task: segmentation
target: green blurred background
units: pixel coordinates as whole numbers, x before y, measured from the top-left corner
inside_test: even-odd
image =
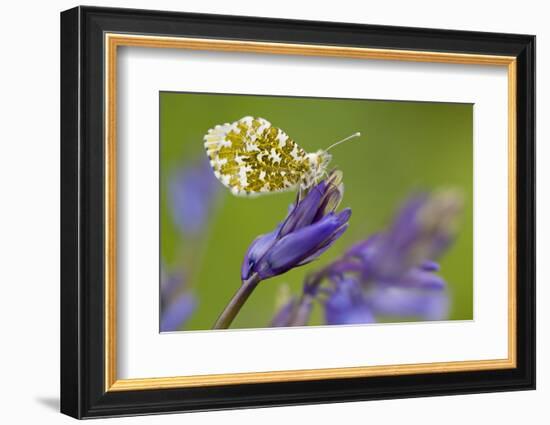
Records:
[[[274,194],[252,198],[234,197],[223,187],[206,229],[200,238],[185,239],[172,220],[168,190],[169,180],[177,170],[201,160],[206,156],[203,146],[203,135],[213,126],[237,120],[247,115],[262,117],[283,130],[306,151],[314,152],[359,130],[363,137],[334,148],[332,165],[344,172],[345,195],[341,207],[351,207],[353,212],[348,231],[317,261],[261,283],[236,318],[231,328],[250,328],[267,326],[274,314],[281,286],[288,285],[292,294],[299,294],[305,275],[336,258],[351,244],[385,228],[404,200],[414,191],[450,188],[460,189],[464,197],[464,210],[457,240],[441,259],[441,274],[449,284],[451,305],[450,319],[473,319],[473,228],[472,205],[473,179],[473,108],[471,104],[463,104],[235,95],[160,92],[161,260],[169,271],[185,266],[189,279],[188,284],[198,300],[198,308],[182,329],[210,329],[221,311],[240,284],[240,269],[244,254],[251,241],[259,235],[272,231],[285,216],[288,206],[294,199],[294,193]],[[322,315],[320,309],[315,307],[311,324],[322,324]]]

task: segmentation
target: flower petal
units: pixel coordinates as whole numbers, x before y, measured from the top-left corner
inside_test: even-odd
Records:
[[[323,247],[325,242],[342,226],[341,221],[335,214],[329,214],[320,221],[290,234],[277,241],[266,256],[266,261],[260,266],[258,271],[261,277],[266,278],[284,272],[293,267],[297,266],[300,262],[314,254],[317,250]]]
[[[307,264],[312,261],[316,259],[323,253],[329,249],[332,245],[348,228],[348,224],[344,224],[331,235],[316,251],[306,258],[302,260],[299,264],[300,266]]]
[[[319,209],[320,202],[323,197],[325,184],[322,181],[320,184],[311,189],[304,199],[297,203],[288,216],[281,228],[280,237],[283,237],[290,233],[300,229],[312,223]]]
[[[369,297],[369,302],[375,314],[385,316],[410,317],[412,318],[419,317],[425,320],[442,320],[446,319],[448,315],[449,301],[447,291],[424,290],[416,288],[392,287],[383,288],[379,286]]]
[[[425,261],[419,266],[421,269],[425,271],[436,272],[440,270],[440,266],[438,262],[428,260],[426,261]]]
[[[398,284],[402,286],[437,290],[441,290],[446,287],[446,283],[444,279],[440,276],[432,272],[425,271],[419,268],[414,268],[407,272],[399,279]]]
[[[324,305],[325,309],[325,317],[327,324],[332,325],[373,323],[375,320],[372,312],[363,295],[362,290],[358,282],[352,278],[348,278],[340,281],[336,286]]]
[[[267,252],[274,244],[276,242],[280,226],[272,232],[258,237],[257,237],[249,247],[247,252],[245,255],[241,268],[241,277],[243,281],[249,278],[252,274],[256,266]]]
[[[320,202],[317,214],[314,221],[318,221],[322,216],[335,211],[341,201],[343,197],[343,183],[338,185],[328,185],[324,195]]]
[[[328,325],[333,325],[367,324],[376,322],[374,316],[370,308],[367,304],[362,304],[364,305],[357,306],[345,311],[335,311],[330,309],[326,310],[325,318]]]
[[[337,219],[342,223],[341,227],[335,230],[331,236],[322,244],[312,254],[301,261],[298,265],[304,265],[314,260],[320,256],[324,252],[329,249],[336,240],[347,230],[348,226],[347,222],[351,216],[351,209],[348,208],[336,215]]]

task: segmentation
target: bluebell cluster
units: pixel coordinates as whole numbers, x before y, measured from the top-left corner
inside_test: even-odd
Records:
[[[325,321],[328,325],[372,323],[384,318],[426,320],[442,320],[448,318],[449,306],[449,295],[446,282],[438,273],[439,265],[436,261],[452,243],[457,225],[457,218],[461,210],[461,198],[455,191],[416,194],[405,202],[388,229],[370,236],[352,246],[339,258],[320,270],[308,275],[300,297],[292,297],[274,316],[271,326],[301,326],[308,323],[310,316],[304,317],[304,311],[311,312],[313,303],[317,302],[323,308]]]

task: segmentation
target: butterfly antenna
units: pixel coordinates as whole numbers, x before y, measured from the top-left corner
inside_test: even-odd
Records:
[[[350,140],[351,139],[362,136],[360,132],[357,132],[353,134],[331,145],[324,151],[328,152],[331,149],[338,145]]]

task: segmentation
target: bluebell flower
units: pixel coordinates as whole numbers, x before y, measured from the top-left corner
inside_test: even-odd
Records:
[[[250,279],[252,275],[256,275],[262,280],[284,273],[291,269],[308,263],[319,257],[325,251],[344,233],[348,226],[348,221],[351,215],[351,210],[347,208],[338,213],[334,212],[342,199],[343,187],[341,183],[342,177],[341,172],[332,172],[329,177],[310,189],[303,199],[299,199],[291,208],[285,220],[272,232],[258,237],[250,246],[246,254],[242,265],[241,276],[243,281]]]
[[[274,231],[256,238],[249,247],[245,255],[241,269],[242,284],[224,309],[214,325],[214,329],[224,329],[228,327],[258,284],[265,279],[282,274],[294,268],[307,264],[316,259],[324,252],[346,231],[351,213],[350,208],[335,212],[343,196],[342,173],[334,170],[328,177],[308,190],[303,198],[299,192],[296,201],[290,208],[286,218]],[[289,304],[283,312],[273,320],[279,326],[298,326],[308,322],[313,300],[302,295],[301,300]]]
[[[405,203],[388,229],[356,244],[339,260],[333,263],[327,272],[336,289],[330,297],[337,297],[340,290],[333,280],[351,275],[360,280],[362,289],[356,297],[359,304],[366,306],[374,317],[386,316],[391,317],[414,317],[426,320],[439,320],[447,318],[449,303],[447,285],[443,278],[437,274],[439,267],[436,261],[450,245],[454,238],[457,216],[461,209],[461,198],[453,191],[430,194],[420,194],[412,197]],[[351,319],[345,315],[340,319],[340,323],[346,323]],[[353,318],[352,309],[349,313]],[[330,306],[330,299],[326,306]]]
[[[456,229],[456,219],[461,209],[461,199],[455,192],[442,192],[433,194],[419,194],[410,198],[398,212],[392,224],[384,231],[373,235],[353,246],[338,259],[306,279],[303,292],[311,294],[323,305],[326,324],[345,324],[372,323],[383,317],[400,318],[415,318],[425,320],[441,320],[447,318],[449,306],[449,296],[445,280],[438,274],[439,266],[436,261],[452,243]]]
[[[413,196],[406,202],[398,213],[394,221],[387,231],[377,234],[358,244],[350,249],[347,256],[357,258],[362,262],[364,278],[381,279],[385,280],[398,278],[411,268],[427,262],[434,261],[448,248],[454,237],[456,226],[456,218],[461,209],[461,199],[453,190],[430,195],[426,193]]]
[[[185,279],[182,273],[172,273],[168,274],[163,271],[161,273],[161,282],[160,299],[161,305],[160,332],[169,332],[179,330],[191,316],[196,308],[196,299],[189,290],[185,289]]]
[[[212,171],[208,161],[201,161],[181,169],[170,179],[169,186],[169,196],[172,215],[174,222],[182,233],[193,235],[198,234],[204,227],[209,216],[210,211],[217,195],[220,187]]]

